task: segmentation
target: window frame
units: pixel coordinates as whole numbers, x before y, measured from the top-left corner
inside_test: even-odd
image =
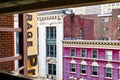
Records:
[[[86,74],[87,66],[82,64],[81,63],[81,68],[80,73],[85,74]],[[82,66],[85,66],[85,73],[82,72],[83,69]]]
[[[105,59],[108,60],[113,60],[113,56],[112,58],[113,55],[113,52],[110,50],[106,50],[105,53]],[[107,56],[107,51],[111,51],[112,53],[111,59],[108,59]]]
[[[92,52],[92,58],[95,59],[99,58],[98,57],[98,50],[96,50],[97,52],[97,57],[95,58],[93,56],[93,51],[96,49],[93,49]]]
[[[109,18],[102,18],[102,22],[105,23],[109,22]]]
[[[71,72],[75,73],[76,71],[76,64],[75,63],[71,63],[70,66],[70,72]],[[72,66],[73,64],[74,66],[75,67]],[[74,68],[75,71],[73,71]]]
[[[46,55],[47,57],[56,57],[56,44],[53,45],[53,44],[48,44],[46,45]],[[51,46],[53,46],[53,56],[51,56]],[[50,47],[48,48],[48,47]],[[48,50],[49,49],[49,50]]]
[[[85,49],[81,49],[81,57],[84,58],[88,55],[86,55],[87,54],[87,50]],[[82,56],[82,50],[86,50],[85,51],[85,56]]]
[[[70,48],[70,56],[72,57],[76,57],[76,48]],[[74,49],[74,55],[72,55],[72,49]]]
[[[94,76],[98,76],[98,66],[92,66],[92,75]],[[97,75],[93,74],[93,67],[97,67]]]
[[[56,74],[56,72],[55,73],[55,74],[54,73],[54,69],[56,71],[56,65],[57,64],[54,64],[48,63],[48,75],[57,75]],[[50,64],[52,68],[51,69],[51,73],[49,73],[49,66]],[[53,66],[55,65],[55,69]]]
[[[56,40],[56,26],[49,26],[51,27],[46,27],[46,40]],[[52,39],[51,34],[53,34],[53,38]],[[53,32],[50,31],[53,30]]]
[[[112,68],[106,67],[106,78],[107,77],[112,78],[112,72]],[[107,71],[108,68],[111,69],[111,73],[109,73]],[[107,73],[110,74],[111,74],[111,77],[109,76],[107,76]]]

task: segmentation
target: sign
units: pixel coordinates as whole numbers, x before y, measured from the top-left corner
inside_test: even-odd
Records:
[[[27,42],[28,56],[28,76],[37,77],[38,75],[38,60],[37,62],[38,58],[37,60],[38,51],[37,38],[37,13],[28,13],[27,16]]]

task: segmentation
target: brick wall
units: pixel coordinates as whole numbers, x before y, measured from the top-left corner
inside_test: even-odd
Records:
[[[94,22],[94,39],[97,40],[101,39],[102,35],[99,33],[101,33],[101,29],[98,25],[99,21],[98,20],[97,14],[90,14],[88,15],[80,15],[81,18],[86,19],[93,20]]]
[[[81,39],[88,40],[94,40],[94,24],[93,20],[90,20],[82,18],[78,15],[70,14],[72,15],[67,15],[64,19],[64,38],[68,38],[71,39],[71,38],[76,39],[80,39],[80,31],[81,27],[84,31],[83,32],[83,36],[85,37],[81,38]]]
[[[118,40],[119,39],[120,41],[120,34],[117,33],[117,27],[120,26],[120,18],[119,20],[118,15],[120,15],[120,9],[113,9],[112,12],[112,20],[113,32],[113,36],[114,40]]]
[[[99,21],[98,26],[98,28],[102,28],[99,30],[102,31],[98,33],[101,34],[103,39],[106,38],[110,40],[111,38],[113,41],[113,36],[114,32],[113,34],[112,20],[112,16],[111,15],[109,16],[104,16],[98,17],[98,23]],[[108,22],[103,21],[103,19],[108,19]]]
[[[12,56],[14,56],[14,33],[12,32],[0,32],[0,58]],[[13,15],[9,15],[5,16],[0,16],[0,27],[8,27],[13,28],[14,26],[14,20]],[[10,61],[6,62],[0,63],[0,70],[8,71],[12,71],[14,68],[14,61]]]

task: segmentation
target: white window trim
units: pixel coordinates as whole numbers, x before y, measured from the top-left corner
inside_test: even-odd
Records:
[[[85,49],[81,49],[80,52],[81,52],[81,56],[82,58],[86,58],[87,56],[87,50]],[[82,50],[85,50],[85,57],[82,57]]]
[[[94,49],[93,48],[91,56],[92,54],[92,57],[90,58],[97,59],[98,59],[98,50]],[[97,51],[97,58],[93,58],[93,54],[93,50],[95,50]]]
[[[75,60],[71,60],[70,63],[71,64],[77,64]]]

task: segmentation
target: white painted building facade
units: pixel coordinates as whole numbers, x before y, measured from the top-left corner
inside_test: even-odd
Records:
[[[38,36],[39,44],[39,53],[38,57],[39,61],[39,77],[47,78],[45,77],[51,78],[52,76],[57,80],[64,80],[62,79],[63,77],[63,70],[62,66],[63,68],[62,52],[62,42],[61,42],[63,39],[63,23],[64,13],[63,15],[62,11],[48,11],[44,12],[38,12],[38,32],[39,38]],[[56,49],[55,54],[56,52],[55,56],[47,56],[47,51],[50,52],[46,49],[48,49],[47,44],[51,41],[47,41],[47,34],[48,34],[51,32],[47,33],[48,32],[47,29],[53,29],[54,26],[54,30],[53,30],[55,34],[56,38],[55,42],[54,40],[53,43],[54,45],[55,43],[56,47],[57,48],[53,47],[55,51]],[[49,69],[47,69],[52,67],[53,71],[52,72],[54,73],[49,72],[52,70]],[[50,49],[48,50],[51,50],[51,48],[49,47]],[[50,64],[54,64],[55,65],[53,65]],[[53,69],[57,68],[56,69],[56,70]],[[56,66],[55,68],[53,67]],[[50,67],[50,65],[52,66]],[[54,72],[55,71],[57,72]],[[55,74],[57,75],[54,75]]]

